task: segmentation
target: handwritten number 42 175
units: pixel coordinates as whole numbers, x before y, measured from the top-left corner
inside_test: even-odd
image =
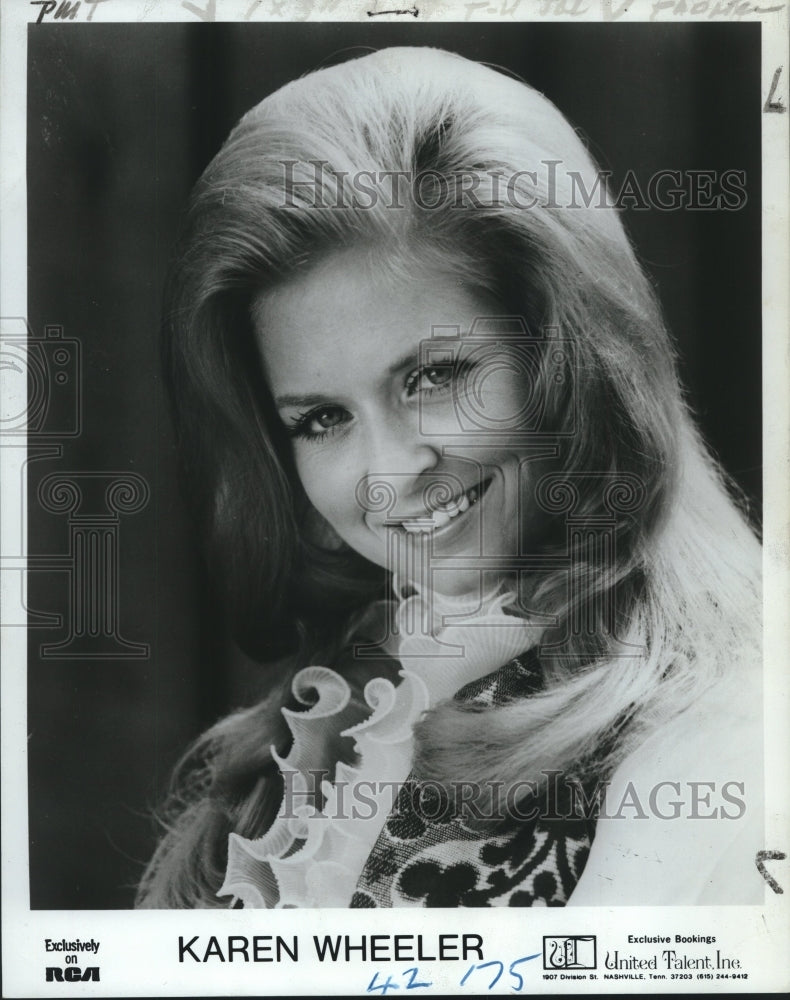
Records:
[[[496,970],[487,985],[488,990],[493,989],[499,981],[504,972],[504,963],[499,960],[495,960],[471,965],[459,982],[459,986],[464,986],[473,974],[488,969]],[[541,953],[537,953],[511,961],[508,972],[515,984],[510,987],[514,992],[520,992],[525,984],[523,978],[515,969],[519,965],[539,957]],[[367,988],[368,993],[380,991],[382,995],[386,995],[388,990],[401,988],[400,983],[394,982],[391,975],[384,981],[379,982],[379,973],[375,972]],[[402,972],[400,977],[408,977],[408,981],[405,985],[405,989],[427,988],[433,985],[430,981],[418,981],[419,970],[416,966]]]
[[[382,995],[386,995],[388,989],[400,989],[400,984],[392,981],[392,976],[388,976],[385,982],[378,982],[379,971],[376,971],[367,988],[368,993],[380,991]],[[425,988],[434,985],[430,982],[418,981],[416,978],[419,971],[417,967],[412,967],[402,972],[401,977],[410,977],[405,987],[406,989]]]

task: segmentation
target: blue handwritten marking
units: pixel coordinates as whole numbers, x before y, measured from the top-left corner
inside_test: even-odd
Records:
[[[497,984],[504,971],[505,965],[501,960],[493,960],[482,963],[471,964],[459,982],[459,986],[463,987],[473,973],[497,966],[498,970],[486,988],[490,991]],[[511,987],[512,992],[520,992],[524,987],[524,977],[515,970],[518,965],[528,962],[540,957],[540,952],[516,959],[510,963],[508,971],[514,983]],[[391,975],[387,977],[386,981],[379,982],[379,974],[377,970],[368,985],[367,992],[380,991],[382,995],[386,996],[388,990],[401,988],[399,984],[393,981]],[[429,988],[434,984],[429,981],[416,981],[420,971],[416,966],[403,971],[400,975],[409,978],[405,989]]]
[[[499,960],[495,960],[478,964],[476,969],[482,970],[495,965],[499,965],[499,970],[494,978],[491,982],[488,987],[489,990],[493,988],[499,980],[504,970],[504,963]]]
[[[510,966],[509,971],[511,977],[518,980],[518,985],[514,988],[516,992],[520,992],[524,984],[523,977],[518,973],[514,971],[514,967],[524,962],[530,961],[541,956],[542,953],[537,953],[513,961]]]
[[[471,965],[458,985],[463,986],[468,978],[472,973],[475,969],[475,965]]]
[[[379,973],[376,971],[367,988],[368,993],[378,990],[381,991],[382,995],[386,995],[387,989],[399,989],[400,987],[397,983],[393,983],[391,976],[388,976],[386,982],[382,983],[377,983]]]
[[[433,982],[416,982],[415,980],[419,971],[417,966],[404,971],[402,975],[406,976],[407,974],[411,973],[411,977],[406,987],[407,989],[426,988],[431,986]]]

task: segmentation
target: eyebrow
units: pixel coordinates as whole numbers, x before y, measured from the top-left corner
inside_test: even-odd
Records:
[[[320,394],[307,394],[303,395],[291,394],[285,394],[275,398],[275,404],[278,408],[289,407],[312,406],[326,404],[332,401],[330,397]]]
[[[278,395],[275,399],[275,404],[277,408],[324,405],[335,401],[332,397],[322,393],[307,393],[305,394],[286,394]],[[414,348],[409,349],[399,358],[389,365],[385,373],[385,377],[391,377],[399,371],[410,366],[417,366],[419,362],[419,344]]]

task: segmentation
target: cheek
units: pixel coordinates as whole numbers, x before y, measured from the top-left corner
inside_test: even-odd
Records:
[[[478,437],[489,434],[493,447],[502,442],[508,430],[522,430],[530,393],[522,373],[515,371],[507,362],[493,360],[484,367],[471,373],[451,391],[435,398],[429,397],[423,402],[418,401],[416,418],[420,432],[425,438],[465,435]]]
[[[308,498],[317,511],[338,531],[342,533],[344,527],[351,525],[359,516],[359,509],[356,504],[353,477],[343,470],[345,463],[331,460],[320,454],[311,454],[305,449],[303,453],[297,448],[295,458],[297,471],[304,490]]]
[[[526,385],[523,373],[515,371],[505,364],[497,365],[491,364],[479,377],[470,379],[456,401],[457,416],[456,423],[461,425],[462,433],[473,435],[487,441],[493,450],[504,447],[508,448],[520,439],[530,419],[530,388]]]
[[[493,371],[478,388],[478,393],[473,399],[481,405],[481,411],[497,429],[503,431],[512,430],[516,431],[522,428],[530,394],[530,387],[523,373],[514,370],[508,366]]]

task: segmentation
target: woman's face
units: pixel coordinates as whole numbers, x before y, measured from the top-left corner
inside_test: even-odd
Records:
[[[528,388],[507,344],[468,339],[475,318],[496,315],[496,306],[449,276],[419,272],[415,278],[376,272],[361,252],[345,251],[330,256],[315,268],[260,296],[252,306],[255,330],[276,409],[291,438],[297,471],[309,500],[343,540],[365,558],[390,570],[391,536],[404,548],[430,537],[433,567],[444,557],[507,556],[519,551],[519,523],[535,516],[523,503],[534,464],[523,465],[523,437],[514,433]],[[480,570],[450,566],[436,570],[431,584],[440,592],[456,594],[479,589]],[[376,509],[364,499],[381,482],[394,500],[388,509]]]

